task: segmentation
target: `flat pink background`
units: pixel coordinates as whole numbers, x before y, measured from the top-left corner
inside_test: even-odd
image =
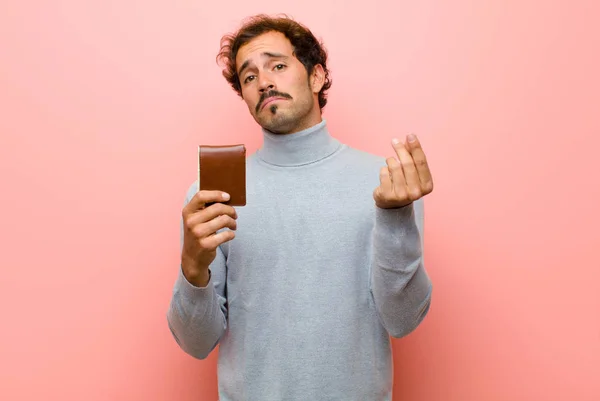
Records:
[[[429,401],[562,400],[600,400],[600,217],[600,78],[600,7],[596,1],[459,1],[281,2],[122,1],[11,1],[0,3],[0,165],[2,173],[0,312],[0,400],[120,401],[216,400],[215,354],[201,362],[180,351],[168,331],[165,315],[178,265],[180,212],[185,191],[195,176],[197,144],[246,142],[251,152],[260,144],[261,134],[242,103],[222,79],[215,58],[221,35],[236,28],[241,17],[258,12],[286,12],[309,25],[328,47],[334,84],[325,116],[334,135],[353,146],[383,155],[391,155],[390,138],[412,132],[420,135],[434,173],[436,189],[426,200],[426,262],[435,286],[432,309],[426,321],[411,336],[395,342],[395,400]]]

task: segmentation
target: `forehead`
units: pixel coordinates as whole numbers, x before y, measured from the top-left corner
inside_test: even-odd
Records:
[[[246,61],[257,62],[262,57],[266,57],[265,53],[278,53],[289,57],[293,56],[293,48],[290,41],[281,32],[267,32],[252,39],[252,40],[240,47],[236,56],[236,65],[240,68]]]

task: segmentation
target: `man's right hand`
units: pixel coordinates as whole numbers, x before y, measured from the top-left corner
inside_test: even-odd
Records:
[[[182,211],[184,235],[182,254],[182,269],[187,280],[192,284],[198,287],[206,287],[209,280],[209,266],[216,257],[216,250],[218,246],[236,237],[234,231],[237,227],[237,214],[234,207],[219,202],[229,201],[229,196],[221,191],[198,191]],[[230,228],[218,234],[215,233],[222,228]],[[209,203],[213,203],[209,206],[205,206]]]

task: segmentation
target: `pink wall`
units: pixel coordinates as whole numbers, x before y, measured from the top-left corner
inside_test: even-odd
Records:
[[[561,2],[523,1],[389,1],[349,3],[310,1],[276,10],[269,1],[242,2],[160,1],[11,1],[0,4],[0,164],[2,175],[0,309],[0,400],[118,401],[216,400],[215,357],[201,362],[181,353],[171,336],[164,319],[178,262],[179,216],[185,190],[195,175],[195,148],[198,143],[246,142],[252,152],[260,142],[260,134],[240,100],[230,91],[214,61],[221,33],[234,29],[241,17],[257,12],[287,12],[312,27],[330,49],[334,83],[326,116],[335,135],[353,146],[388,156],[390,137],[413,131],[420,135],[429,157],[437,187],[426,203],[426,262],[435,285],[433,308],[423,325],[409,337],[396,342],[396,400],[426,401],[565,400],[600,400],[600,263],[599,256],[600,156],[600,29],[597,23],[600,7],[594,0]]]

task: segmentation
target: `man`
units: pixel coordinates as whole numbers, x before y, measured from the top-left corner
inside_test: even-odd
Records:
[[[182,350],[202,360],[219,344],[218,376],[220,401],[261,400],[344,400],[391,400],[392,364],[390,337],[403,337],[415,330],[429,310],[432,285],[422,263],[423,196],[433,191],[432,177],[419,141],[411,135],[404,141],[392,141],[395,157],[383,158],[350,148],[331,136],[321,114],[330,84],[325,51],[309,30],[289,19],[258,16],[250,20],[235,34],[224,37],[219,58],[225,61],[224,76],[245,102],[254,119],[262,127],[263,147],[247,158],[247,205],[237,209],[225,204],[228,198],[218,191],[198,191],[197,182],[189,188],[182,214],[182,261],[168,313],[168,325]]]

